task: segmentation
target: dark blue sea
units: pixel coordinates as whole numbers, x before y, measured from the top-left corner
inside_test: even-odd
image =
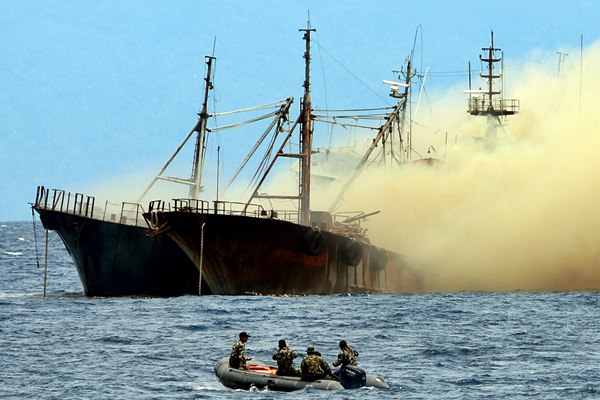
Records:
[[[516,292],[504,293],[465,292],[448,294],[356,295],[286,297],[254,296],[188,296],[172,298],[86,298],[70,257],[56,234],[49,232],[48,244],[47,294],[44,298],[45,230],[29,221],[0,223],[0,399],[320,399],[589,399],[600,398],[600,296],[599,292],[537,293]],[[288,340],[292,347],[302,353],[308,344],[316,347],[330,363],[336,357],[338,340],[345,339],[360,352],[359,365],[368,371],[381,375],[392,387],[387,391],[361,389],[354,391],[326,392],[310,389],[292,393],[261,391],[234,391],[221,386],[212,369],[216,361],[227,354],[242,329],[252,334],[245,353],[259,359],[270,359],[280,337]]]

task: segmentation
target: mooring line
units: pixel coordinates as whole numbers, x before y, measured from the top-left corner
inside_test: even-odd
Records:
[[[39,270],[39,255],[37,237],[35,223],[35,219],[34,210],[32,206],[31,210],[32,214],[32,222],[34,235],[34,239],[36,255],[36,261],[37,267]]]
[[[204,222],[201,227],[201,240],[200,253],[199,274],[198,294],[200,297],[201,293],[202,278],[203,258],[203,250],[204,242],[203,238],[204,234],[204,227],[206,223]]]
[[[45,259],[44,280],[44,284],[43,297],[46,298],[47,282],[48,261],[48,229],[45,229],[46,234],[45,235]]]

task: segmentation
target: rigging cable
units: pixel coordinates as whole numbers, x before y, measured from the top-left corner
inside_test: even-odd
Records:
[[[392,110],[395,108],[391,106],[388,107],[367,108],[355,109],[335,109],[331,110],[313,109],[314,112],[322,112],[320,111],[327,112],[352,112],[373,111],[381,111]]]
[[[257,106],[250,107],[242,109],[235,110],[224,112],[211,114],[211,116],[220,116],[232,114],[237,113],[253,111],[270,108],[274,106],[278,106],[282,103],[286,103],[288,99],[281,99],[269,103]]]
[[[43,295],[44,299],[46,298],[47,288],[47,282],[48,262],[48,246],[49,238],[48,229],[45,229],[45,265],[44,272],[43,291]]]
[[[330,53],[317,42],[317,46],[321,49],[330,57],[344,69],[350,74],[360,83],[364,86],[376,96],[383,101],[388,104],[389,104],[388,100],[384,98],[378,93],[369,86],[363,81],[355,74],[351,71],[343,64],[338,60]]]
[[[253,118],[249,120],[238,122],[234,124],[226,125],[219,127],[211,129],[211,132],[218,132],[229,129],[248,124],[260,121],[268,118],[277,115],[278,111],[276,111],[257,117]]]
[[[328,108],[328,100],[326,82],[324,69],[323,62],[323,58],[321,52],[321,46],[318,45],[319,43],[318,33],[315,31],[316,41],[319,52],[319,57],[321,68],[322,77],[323,83],[323,90],[325,102],[325,106],[327,110]],[[332,137],[333,133],[333,126],[332,126],[329,131],[329,146],[331,146]]]
[[[453,71],[431,71],[427,74],[431,77],[442,78],[467,77],[470,72],[463,70],[455,70]],[[556,57],[553,53],[552,55],[545,56],[534,60],[513,64],[505,67],[505,70],[509,69],[513,69],[520,68],[535,64],[540,64],[546,62],[548,59]]]

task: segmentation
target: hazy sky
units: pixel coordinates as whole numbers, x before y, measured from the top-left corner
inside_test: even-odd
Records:
[[[105,186],[116,186],[124,194],[131,180],[149,181],[195,123],[201,103],[205,55],[214,53],[217,58],[214,96],[221,111],[269,102],[290,96],[298,99],[302,96],[304,42],[298,29],[306,27],[307,12],[316,31],[313,46],[313,100],[316,107],[345,108],[377,107],[393,104],[380,80],[396,78],[390,71],[400,69],[413,46],[417,25],[423,27],[415,55],[415,65],[422,70],[430,68],[426,84],[429,99],[467,88],[467,62],[479,68],[480,49],[488,45],[490,29],[495,32],[495,44],[504,50],[508,75],[537,62],[558,70],[558,51],[569,53],[562,68],[568,73],[579,64],[580,39],[583,34],[584,49],[596,42],[600,31],[600,1],[287,1],[28,1],[6,0],[0,3],[0,221],[32,219],[28,203],[34,200],[37,185],[91,194]],[[139,192],[133,194],[113,201],[135,200]],[[460,118],[469,119],[464,106]]]

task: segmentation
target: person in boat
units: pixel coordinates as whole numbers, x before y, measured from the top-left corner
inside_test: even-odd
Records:
[[[293,376],[295,377],[300,376],[300,372],[294,367],[293,362],[294,358],[298,356],[297,352],[290,349],[288,345],[284,339],[280,339],[278,343],[278,350],[273,354],[272,358],[277,361],[277,375],[284,376]]]
[[[252,357],[245,357],[244,353],[245,351],[245,345],[248,340],[250,336],[244,331],[239,334],[239,340],[235,342],[232,348],[229,359],[229,365],[231,368],[242,369],[248,370],[246,362],[252,359]]]
[[[333,361],[332,365],[335,367],[339,366],[344,367],[348,365],[356,366],[358,365],[357,360],[359,353],[355,350],[349,346],[345,340],[341,340],[339,343],[340,352],[338,355],[337,360]]]
[[[301,379],[307,381],[313,381],[321,379],[332,379],[332,373],[328,364],[321,356],[319,352],[315,351],[314,347],[308,346],[306,351],[307,355],[303,359],[301,363]]]

